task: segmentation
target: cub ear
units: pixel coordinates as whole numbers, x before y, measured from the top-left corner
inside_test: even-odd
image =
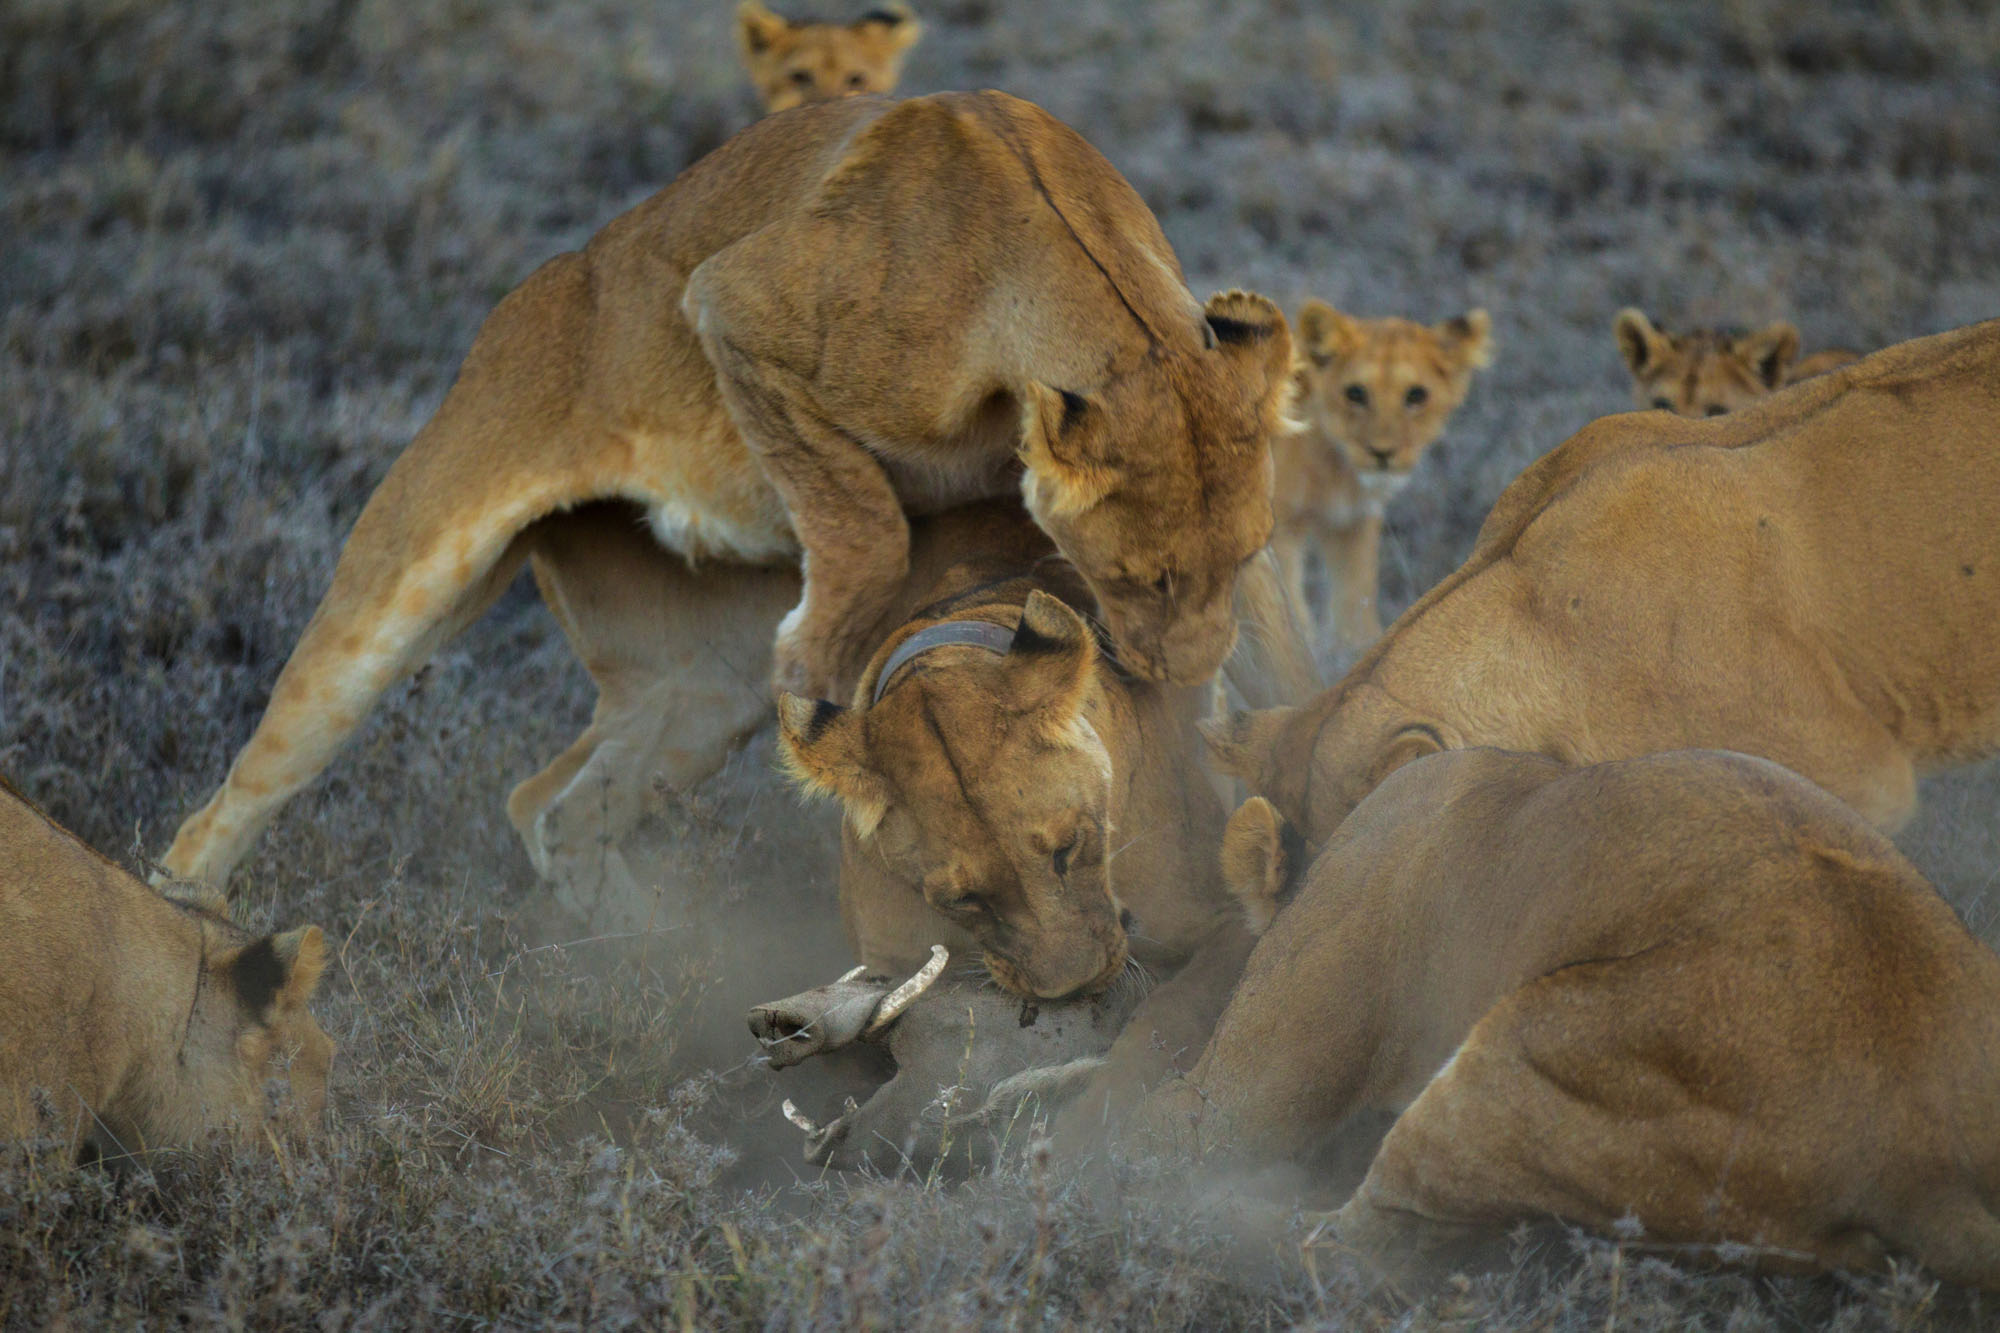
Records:
[[[870,836],[887,809],[887,790],[880,776],[868,766],[860,717],[851,710],[824,700],[813,701],[785,692],[778,701],[780,763],[792,779],[810,795],[839,798],[860,837]]]
[[[327,963],[324,935],[318,926],[306,926],[285,933],[264,937],[216,959],[212,966],[227,979],[244,1011],[261,1019],[275,1010],[289,1012],[303,1009],[317,985]]]
[[[1320,300],[1310,299],[1301,306],[1299,314],[1299,337],[1306,355],[1317,365],[1324,366],[1354,353],[1364,342],[1363,330],[1357,321]]]
[[[1086,623],[1076,611],[1049,593],[1036,589],[1025,602],[1013,642],[1003,660],[1014,698],[1013,703],[1018,712],[1038,711],[1047,713],[1052,740],[1062,735],[1081,710],[1096,655],[1096,644]]]
[[[1205,719],[1197,725],[1207,744],[1212,763],[1222,774],[1240,779],[1254,789],[1261,785],[1279,742],[1301,710],[1292,706],[1266,709],[1233,711],[1228,716]]]
[[[1754,372],[1768,388],[1776,389],[1784,384],[1786,374],[1797,355],[1800,345],[1800,334],[1794,325],[1786,321],[1779,321],[1736,341],[1736,349],[1746,360]]]
[[[762,54],[789,31],[790,25],[785,19],[773,13],[757,0],[743,0],[737,10],[737,34],[740,48],[746,56],[757,56]]]
[[[871,9],[852,25],[856,29],[872,30],[892,53],[900,53],[914,45],[922,33],[922,27],[906,5],[894,4]]]
[[[1293,346],[1289,327],[1280,308],[1263,296],[1240,290],[1212,294],[1204,308],[1204,320],[1220,354],[1257,366],[1268,385],[1280,393],[1288,382],[1293,359]]]
[[[1434,332],[1458,361],[1462,369],[1485,368],[1491,364],[1492,352],[1489,314],[1482,308],[1476,308],[1464,314],[1444,321],[1434,327]]]
[[[1614,335],[1621,354],[1630,371],[1635,375],[1645,374],[1665,352],[1668,339],[1666,334],[1655,327],[1643,312],[1632,306],[1619,311],[1614,320]]]
[[[1293,874],[1303,867],[1293,864],[1297,851],[1298,838],[1270,801],[1254,795],[1233,813],[1225,826],[1220,853],[1221,872],[1226,889],[1237,899],[1252,934],[1262,935],[1285,900]]]
[[[1031,514],[1071,518],[1098,504],[1114,487],[1118,478],[1114,469],[1088,457],[1087,441],[1098,407],[1081,394],[1028,382],[1025,392],[1021,443],[1018,452],[1028,470],[1023,487]]]

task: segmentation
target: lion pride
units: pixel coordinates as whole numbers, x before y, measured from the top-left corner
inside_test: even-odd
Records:
[[[1092,589],[1129,670],[1187,684],[1209,679],[1233,646],[1236,578],[1271,529],[1269,438],[1280,424],[1292,360],[1289,328],[1270,301],[1237,291],[1196,302],[1157,223],[1127,182],[1078,135],[1032,105],[995,92],[895,101],[857,96],[754,124],[575,251],[545,263],[489,316],[442,406],[393,466],[355,524],[328,591],[275,685],[263,719],[210,801],[183,824],[163,863],[176,876],[221,883],[280,805],[322,769],[378,696],[484,611],[527,558],[561,619],[615,617],[623,592],[588,554],[544,543],[538,525],[575,507],[617,501],[637,508],[656,541],[688,563],[682,583],[718,593],[669,625],[644,627],[662,650],[651,658],[621,648],[599,681],[600,707],[586,738],[554,762],[510,813],[532,829],[557,805],[632,801],[597,771],[602,753],[652,742],[662,711],[683,718],[657,769],[673,785],[706,776],[769,706],[741,683],[768,663],[779,688],[831,697],[865,660],[909,566],[909,515],[1015,491]],[[790,566],[804,572],[798,605],[770,620],[763,602],[745,612],[771,649],[707,666],[709,636],[738,570]],[[586,838],[563,854],[592,860],[602,844]],[[688,669],[700,676],[697,699],[678,688]]]
[[[306,1007],[326,962],[323,934],[314,926],[260,937],[230,922],[217,899],[197,893],[168,898],[148,887],[75,838],[0,779],[0,1137],[34,1133],[43,1102],[73,1155],[111,1160],[193,1142],[215,1127],[256,1136],[266,1116],[264,1081],[280,1055],[289,1054],[293,1113],[309,1124],[322,1109],[333,1046]]]
[[[2000,963],[1886,839],[1821,789],[1767,760],[1714,752],[1675,752],[1574,769],[1540,756],[1469,750],[1429,756],[1396,771],[1359,805],[1306,871],[1290,865],[1268,806],[1246,805],[1227,833],[1251,898],[1263,900],[1271,871],[1305,881],[1255,946],[1238,990],[1189,1076],[1159,1088],[1138,1110],[1136,1128],[1173,1152],[1312,1163],[1367,1111],[1400,1112],[1359,1189],[1333,1219],[1339,1241],[1396,1274],[1430,1271],[1517,1223],[1556,1219],[1672,1247],[1714,1247],[1769,1266],[1883,1268],[1891,1258],[1915,1259],[1949,1280],[2000,1289]]]
[[[2000,320],[1891,347],[1730,415],[1696,421],[1643,412],[1598,420],[1532,466],[1500,495],[1465,563],[1409,609],[1339,683],[1302,709],[1240,714],[1212,728],[1216,759],[1319,843],[1395,767],[1432,751],[1494,745],[1583,764],[1690,746],[1760,753],[1817,781],[1887,830],[1911,815],[1918,773],[1992,753],[2000,739]]]

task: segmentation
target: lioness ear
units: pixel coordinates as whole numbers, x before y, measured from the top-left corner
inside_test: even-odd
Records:
[[[1619,311],[1614,320],[1614,335],[1621,354],[1631,372],[1636,375],[1644,374],[1663,352],[1667,341],[1666,335],[1655,327],[1643,312],[1632,306]]]
[[[1442,752],[1445,746],[1435,729],[1425,724],[1413,724],[1398,731],[1378,754],[1370,770],[1370,785],[1377,785],[1402,766],[1427,755]]]
[[[318,984],[327,960],[323,933],[318,926],[306,926],[285,933],[265,937],[214,960],[212,966],[228,980],[244,1010],[261,1018],[275,1009],[287,1011],[302,1009]]]
[[[886,811],[888,794],[882,780],[866,763],[866,748],[860,719],[853,711],[824,700],[813,701],[786,692],[778,701],[780,762],[789,774],[808,794],[839,798],[860,837],[870,836]]]
[[[1289,382],[1293,353],[1291,334],[1282,312],[1273,302],[1256,293],[1234,290],[1212,295],[1204,308],[1204,318],[1221,354],[1257,367],[1264,377],[1268,395],[1282,393]]]
[[[1463,315],[1446,320],[1435,327],[1434,332],[1456,358],[1463,369],[1483,368],[1490,365],[1492,357],[1489,314],[1482,308],[1476,308]]]
[[[1322,301],[1313,298],[1301,306],[1299,316],[1299,337],[1304,351],[1315,364],[1325,366],[1358,350],[1364,341],[1363,332],[1358,322]]]
[[[1220,854],[1221,872],[1226,889],[1238,900],[1251,933],[1262,935],[1281,906],[1293,875],[1300,867],[1294,865],[1295,847],[1297,836],[1272,804],[1262,796],[1253,796],[1234,812],[1225,827]]]
[[[786,20],[773,13],[757,0],[743,0],[737,10],[737,34],[741,49],[746,56],[761,55],[789,31],[790,26]]]
[[[876,30],[879,38],[893,54],[907,50],[921,37],[922,28],[906,5],[897,4],[870,10],[852,25],[856,29]]]
[[[1018,451],[1027,469],[1024,490],[1031,513],[1073,518],[1101,501],[1116,486],[1116,470],[1088,458],[1085,438],[1092,427],[1091,417],[1098,409],[1082,394],[1030,382],[1026,386],[1023,407],[1022,440]]]
[[[1047,713],[1054,739],[1064,733],[1081,709],[1097,650],[1086,622],[1073,609],[1048,593],[1036,589],[1027,597],[1013,642],[1003,660],[1014,695],[1014,706],[1021,712],[1035,711]]]
[[[1207,744],[1212,762],[1219,772],[1243,781],[1254,789],[1261,784],[1279,740],[1287,731],[1300,710],[1292,706],[1266,709],[1234,711],[1227,716],[1202,720],[1198,726]]]
[[[1737,340],[1736,348],[1767,387],[1774,389],[1783,385],[1786,373],[1800,348],[1800,335],[1795,326],[1786,321],[1778,321],[1761,330]]]

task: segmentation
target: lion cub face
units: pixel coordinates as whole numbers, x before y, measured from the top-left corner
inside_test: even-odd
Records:
[[[1314,299],[1303,304],[1299,318],[1301,353],[1299,377],[1302,416],[1340,450],[1346,462],[1367,486],[1372,477],[1383,490],[1399,489],[1466,395],[1474,371],[1491,361],[1490,317],[1480,308],[1430,327],[1399,318],[1356,319]]]
[[[1148,679],[1194,684],[1211,679],[1235,644],[1234,589],[1238,571],[1267,544],[1273,526],[1271,440],[1282,426],[1289,388],[1291,337],[1281,312],[1262,296],[1233,291],[1212,297],[1205,310],[1204,345],[1178,354],[1157,348],[1142,364],[1088,394],[1028,384],[1022,436],[1023,497],[1030,514],[1081,574],[1099,604],[1125,667]]]
[[[1640,407],[1667,410],[1686,417],[1719,416],[1752,404],[1786,384],[1801,343],[1798,331],[1790,322],[1779,321],[1751,334],[1733,335],[1709,328],[1673,335],[1657,327],[1638,309],[1622,309],[1614,321],[1614,334],[1622,356],[1633,378],[1635,399]]]
[[[755,0],[745,0],[738,10],[738,42],[742,60],[769,113],[855,94],[893,92],[906,54],[921,34],[921,26],[904,7],[873,9],[851,24],[808,22],[791,24]]]
[[[1027,598],[1012,647],[1002,656],[977,647],[939,647],[918,658],[871,707],[848,709],[786,695],[780,701],[780,746],[785,765],[807,790],[839,797],[846,809],[848,830],[948,923],[982,949],[994,980],[1019,995],[1053,999],[1100,990],[1120,974],[1128,945],[1107,873],[1111,766],[1108,750],[1083,713],[1097,659],[1095,644],[1082,619],[1061,601],[1038,590]]]

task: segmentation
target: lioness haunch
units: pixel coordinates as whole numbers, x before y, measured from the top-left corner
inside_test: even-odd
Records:
[[[36,1132],[39,1101],[54,1111],[56,1129],[82,1157],[117,1159],[192,1142],[214,1127],[255,1134],[265,1121],[265,1080],[281,1054],[289,1054],[292,1113],[308,1123],[322,1111],[333,1045],[305,1008],[326,962],[323,935],[316,925],[259,938],[229,922],[215,897],[170,898],[155,892],[76,839],[0,780],[0,1136],[17,1137]]]
[[[1489,745],[1589,763],[1689,746],[1760,753],[1822,784],[1885,829],[1899,826],[1914,809],[1918,771],[1971,760],[2000,747],[2000,320],[1891,347],[1726,416],[1691,421],[1649,412],[1600,419],[1529,468],[1497,500],[1467,561],[1404,614],[1339,684],[1302,709],[1241,714],[1211,731],[1217,763],[1271,801],[1317,843],[1395,767],[1429,751]]]
[[[759,675],[800,694],[831,698],[869,652],[911,560],[907,515],[1014,493],[1083,575],[1130,670],[1190,685],[1210,679],[1233,647],[1238,574],[1271,533],[1271,436],[1282,427],[1292,359],[1289,326],[1268,299],[1235,291],[1196,301],[1157,222],[1127,182],[1075,132],[1030,104],[991,91],[899,101],[860,96],[798,109],[749,127],[575,251],[546,262],[489,315],[444,402],[372,494],[344,548],[331,585],[274,686],[264,716],[210,802],[184,822],[163,862],[175,876],[221,884],[278,807],[322,770],[379,696],[484,612],[530,556],[544,597],[581,651],[601,694],[590,732],[515,795],[509,814],[532,835],[551,805],[634,805],[652,771],[633,779],[620,754],[648,755],[672,785],[703,779],[769,714]],[[668,613],[628,625],[622,559],[607,569],[580,543],[544,541],[556,515],[609,500],[643,509],[650,535],[682,561]],[[803,571],[790,612],[760,591],[738,608],[735,575],[781,567]],[[565,850],[585,860],[606,843],[588,839]],[[560,859],[530,842],[538,870]]]
[[[1890,1257],[1912,1257],[1949,1280],[2000,1289],[2000,963],[1891,844],[1825,791],[1769,761],[1711,751],[1677,752],[1583,768],[1493,749],[1431,756],[1396,771],[1340,827],[1260,940],[1206,1050],[1186,1080],[1156,1089],[1135,1120],[1163,1144],[1254,1159],[1311,1160],[1359,1111],[1401,1111],[1360,1188],[1334,1219],[1340,1240],[1396,1271],[1420,1272],[1519,1221],[1556,1219],[1670,1245],[1741,1246],[1740,1257],[1767,1265],[1881,1268]],[[1233,818],[1224,843],[1243,886],[1260,902],[1287,874],[1275,811],[1255,800]]]
[[[821,1127],[785,1101],[785,1113],[806,1135],[806,1161],[838,1169],[926,1169],[947,1154],[971,1167],[988,1163],[997,1145],[1018,1134],[1020,1115],[1046,1111],[1092,1076],[1147,989],[1140,972],[1128,970],[1118,982],[1089,1000],[1036,1004],[999,992],[982,977],[964,972],[941,979],[949,953],[938,945],[931,962],[905,983],[859,967],[832,984],[753,1009],[748,1022],[775,1070],[863,1041],[886,1047],[897,1072],[863,1104],[848,1103],[843,1114]]]

